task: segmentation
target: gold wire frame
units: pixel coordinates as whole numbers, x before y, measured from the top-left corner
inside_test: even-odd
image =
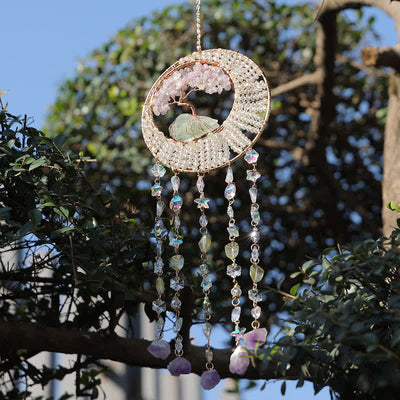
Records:
[[[193,53],[180,59],[166,70],[155,82],[147,95],[142,111],[142,131],[145,142],[150,151],[157,161],[177,172],[205,173],[215,169],[224,167],[233,163],[244,155],[256,142],[263,132],[269,118],[271,106],[270,89],[266,78],[262,70],[256,63],[246,56],[238,52],[224,49],[212,49]],[[230,79],[234,92],[234,101],[228,116],[217,130],[191,142],[181,142],[167,136],[156,127],[152,107],[152,102],[155,94],[162,85],[164,81],[176,71],[192,65],[198,62],[216,66],[224,70]],[[179,157],[174,159],[169,153],[167,158],[163,156],[167,149],[174,146],[187,154],[195,153],[194,147],[206,146],[207,137],[211,134],[221,133],[225,128],[229,133],[232,129],[236,131],[236,136],[240,136],[243,143],[239,144],[238,138],[234,149],[229,145],[229,155],[236,152],[236,155],[213,166],[206,167],[198,160],[201,165],[191,168],[182,168]],[[251,126],[253,139],[249,139],[245,133],[249,130],[239,126],[249,126],[247,122],[243,122],[244,115],[240,116],[236,109],[243,105],[243,99],[250,102],[248,114],[256,115],[257,111],[252,110],[252,102],[263,109],[257,113],[263,115]],[[252,75],[254,81],[241,80],[240,73]],[[257,94],[251,89],[251,85],[257,85],[261,86]],[[231,60],[230,62],[223,62],[224,59]],[[234,125],[229,127],[230,123]],[[163,142],[164,146],[159,143]]]

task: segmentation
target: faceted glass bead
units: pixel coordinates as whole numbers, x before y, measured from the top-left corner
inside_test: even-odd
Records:
[[[161,257],[163,248],[162,247],[162,241],[160,240],[158,240],[156,246],[156,253],[157,257]]]
[[[237,226],[233,224],[230,224],[227,228],[227,230],[229,234],[230,237],[238,237],[239,235],[239,230]]]
[[[209,208],[209,204],[208,203],[210,200],[202,195],[201,196],[201,197],[197,199],[196,199],[193,201],[197,204],[197,208],[202,209],[207,209]]]
[[[238,307],[234,307],[231,314],[231,321],[235,323],[236,322],[240,320],[241,308],[240,306],[236,306]]]
[[[177,192],[179,190],[180,184],[180,178],[176,175],[175,175],[171,177],[171,184],[174,192]]]
[[[235,278],[239,276],[241,276],[241,266],[240,266],[236,264],[232,264],[227,267],[227,275],[231,277],[231,278]]]
[[[208,273],[208,268],[206,264],[201,264],[199,268],[200,268],[201,275],[202,273],[203,275]]]
[[[258,293],[258,290],[252,289],[251,288],[248,292],[248,296],[250,300],[257,303],[262,301],[262,295]]]
[[[263,278],[264,274],[264,270],[260,266],[253,264],[250,268],[250,276],[253,282],[260,282]]]
[[[231,168],[229,167],[227,171],[226,178],[225,177],[225,182],[229,184],[233,182],[233,173]]]
[[[251,314],[254,319],[259,319],[261,315],[261,307],[259,306],[257,306],[251,309]]]
[[[175,349],[179,354],[183,349],[182,338],[180,338],[179,336],[175,338]]]
[[[205,292],[211,289],[212,285],[212,280],[210,276],[208,275],[204,275],[203,278],[201,285],[201,286]]]
[[[208,362],[211,362],[213,359],[213,353],[210,349],[206,349],[205,353],[205,357]]]
[[[251,254],[251,260],[253,263],[257,263],[259,258],[259,250],[257,248],[253,248]]]
[[[203,176],[199,175],[196,183],[197,189],[199,193],[203,193],[205,185],[204,182]]]
[[[176,310],[181,308],[182,303],[181,302],[179,298],[175,297],[174,297],[171,302],[171,305],[172,309]]]
[[[208,224],[208,219],[206,215],[201,215],[199,219],[200,226],[202,227],[206,227]]]
[[[235,242],[231,242],[225,246],[225,251],[226,255],[229,259],[234,260],[237,256],[239,253],[239,245]]]
[[[256,170],[248,170],[247,173],[246,179],[250,181],[255,182],[261,177],[261,174]]]
[[[206,253],[209,249],[211,245],[211,240],[210,236],[206,235],[202,235],[202,236],[198,243],[199,247],[201,251],[201,252]]]
[[[178,237],[176,237],[176,234],[172,229],[169,233],[169,245],[175,248],[179,248],[179,246],[184,242]]]
[[[225,189],[224,195],[227,200],[231,200],[235,197],[236,193],[236,185],[234,183],[230,183]]]
[[[152,174],[156,177],[163,177],[166,172],[166,171],[165,167],[161,164],[158,164],[158,163],[154,165],[153,166],[151,170]]]
[[[250,198],[251,198],[251,202],[254,203],[257,201],[257,188],[253,187],[252,186],[249,190]]]
[[[156,322],[156,328],[157,332],[161,333],[163,329],[165,321],[164,322],[164,318],[160,317],[159,317]]]
[[[184,288],[184,284],[182,279],[178,278],[172,278],[170,282],[170,288],[176,291],[182,290]]]
[[[173,327],[173,331],[176,333],[180,331],[182,327],[183,321],[182,317],[180,317],[174,322]]]
[[[229,205],[227,208],[227,216],[228,214],[229,218],[233,218],[234,216],[234,211],[232,207],[232,206]]]
[[[246,162],[250,164],[254,164],[257,162],[259,155],[255,150],[251,149],[245,154],[244,158]]]
[[[161,313],[165,311],[166,311],[166,306],[164,301],[160,299],[156,299],[156,300],[152,302],[152,310],[156,312],[157,313]]]
[[[211,334],[212,326],[209,322],[208,322],[204,324],[203,328],[203,332],[206,337],[209,338]]]
[[[156,184],[151,187],[151,194],[153,197],[157,197],[161,195],[163,187],[160,185]]]
[[[251,217],[252,221],[254,221],[257,225],[260,221],[260,215],[258,205],[254,204],[252,204],[251,207]]]
[[[257,228],[253,228],[253,229],[251,233],[251,239],[253,243],[257,243],[260,239],[260,233],[258,229]]]
[[[156,209],[156,213],[157,217],[160,217],[161,216],[163,211],[165,207],[165,203],[161,200],[158,200],[157,203]]]
[[[176,271],[180,271],[183,268],[184,264],[184,257],[181,255],[175,255],[170,258],[169,263],[170,267]]]
[[[179,229],[180,225],[181,225],[181,221],[178,215],[176,215],[174,219],[174,225],[176,229]]]
[[[165,291],[165,285],[164,280],[160,277],[159,276],[156,280],[156,289],[158,294],[163,294]]]
[[[183,204],[182,196],[176,195],[174,196],[173,196],[171,200],[169,205],[170,209],[174,211],[174,212],[178,212],[181,208]]]
[[[231,295],[234,297],[240,297],[242,293],[242,291],[240,287],[235,285],[231,290]]]
[[[154,273],[158,274],[162,274],[163,270],[164,263],[162,259],[160,259],[156,261],[154,265]]]
[[[211,304],[208,298],[206,297],[205,299],[204,297],[203,304],[204,309],[209,309],[209,308]]]
[[[162,233],[162,231],[164,226],[162,221],[160,220],[158,220],[155,225],[154,230],[156,236],[160,236]]]

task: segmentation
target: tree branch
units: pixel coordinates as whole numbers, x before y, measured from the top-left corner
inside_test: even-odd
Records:
[[[393,48],[389,47],[384,47],[380,48],[367,46],[361,50],[361,58],[366,66],[370,66],[381,67],[379,66],[387,67],[391,67],[400,73],[400,51],[399,44]]]
[[[48,327],[36,324],[7,322],[1,321],[0,326],[0,353],[2,357],[21,349],[25,349],[29,352],[38,352],[45,351],[69,354],[81,354],[99,359],[108,359],[140,367],[165,368],[174,356],[172,352],[167,360],[156,359],[146,350],[150,342],[144,339],[126,339],[116,335],[109,335],[90,332],[82,332],[72,329]],[[285,376],[277,376],[275,370],[277,365],[276,361],[271,361],[266,371],[261,373],[259,368],[250,367],[242,378],[249,379],[275,379],[279,378],[292,379],[297,379],[300,373],[299,368],[293,366],[285,372]],[[228,349],[213,349],[215,367],[222,378],[233,377],[239,377],[229,372],[229,360],[232,350]],[[205,369],[205,359],[204,355],[205,347],[191,346],[189,350],[185,355],[192,364],[192,372],[200,376]]]
[[[279,95],[283,94],[296,89],[299,87],[310,84],[316,84],[320,82],[322,78],[320,71],[316,71],[310,74],[304,75],[279,86],[271,90],[271,97],[275,97]]]

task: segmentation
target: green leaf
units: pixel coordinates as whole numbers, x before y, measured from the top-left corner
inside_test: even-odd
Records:
[[[43,158],[38,158],[40,159],[37,159],[33,162],[31,163],[29,167],[29,171],[31,171],[45,164],[46,162],[47,161]]]
[[[28,212],[28,215],[30,219],[35,227],[39,225],[42,219],[42,213],[37,209],[33,209]]]
[[[300,283],[297,284],[290,289],[290,294],[294,296],[296,296],[298,290],[300,286]]]
[[[387,208],[392,211],[399,212],[400,212],[400,205],[399,205],[396,203],[392,201],[391,201],[387,204]]]

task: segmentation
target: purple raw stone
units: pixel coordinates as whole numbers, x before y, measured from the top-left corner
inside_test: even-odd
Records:
[[[164,360],[168,357],[171,351],[170,348],[170,344],[164,340],[153,340],[147,349],[149,353],[153,355],[154,357],[163,359]]]
[[[230,362],[229,367],[230,372],[236,374],[240,375],[244,375],[249,365],[250,361],[249,356],[248,358],[248,353],[241,345],[237,346],[230,358]]]
[[[266,342],[267,330],[268,329],[262,328],[258,328],[260,329],[255,329],[245,334],[244,335],[244,340],[245,346],[249,349],[253,350],[257,347],[255,346],[260,346],[264,344]]]
[[[204,390],[210,390],[213,388],[219,383],[221,379],[218,372],[215,370],[207,370],[202,373],[200,383]]]
[[[187,374],[191,373],[191,365],[189,361],[183,357],[177,357],[168,364],[167,368],[172,376],[179,376],[182,374]]]

